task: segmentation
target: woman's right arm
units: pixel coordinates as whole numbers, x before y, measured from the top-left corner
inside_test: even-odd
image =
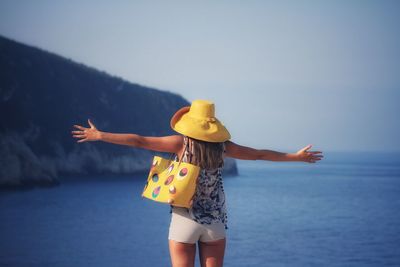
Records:
[[[143,136],[131,133],[114,133],[99,131],[95,126],[89,119],[88,121],[90,128],[82,127],[84,126],[73,125],[81,131],[72,131],[73,137],[82,139],[77,141],[78,143],[82,142],[91,141],[101,141],[116,144],[136,147],[151,150],[162,152],[168,152],[175,153],[181,149],[183,144],[183,140],[182,136],[178,135],[165,136],[161,137]]]

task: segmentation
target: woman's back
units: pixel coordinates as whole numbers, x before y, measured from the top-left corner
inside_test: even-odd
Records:
[[[227,230],[227,217],[226,210],[225,195],[223,186],[222,173],[224,162],[223,160],[225,151],[225,145],[223,142],[220,156],[221,160],[216,168],[201,168],[197,183],[196,191],[194,195],[192,207],[188,210],[192,219],[199,223],[208,224],[219,222],[223,223]],[[184,152],[182,156],[182,161],[194,164],[194,160],[200,151],[196,151],[194,143],[197,141],[184,135]]]

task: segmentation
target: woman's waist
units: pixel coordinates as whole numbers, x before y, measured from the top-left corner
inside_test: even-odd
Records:
[[[219,220],[224,217],[225,211],[222,207],[214,209],[206,209],[199,207],[193,207],[189,209],[181,207],[177,207],[173,206],[171,210],[172,211],[171,213],[182,216],[187,217],[193,217],[198,219],[205,218],[216,220]]]

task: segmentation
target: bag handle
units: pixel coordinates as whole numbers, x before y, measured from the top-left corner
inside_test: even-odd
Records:
[[[182,155],[179,160],[178,166],[179,168],[179,164],[180,165],[185,154],[186,150],[188,146],[188,142],[186,138],[186,135],[184,138],[184,143],[185,145]],[[171,153],[171,155],[169,161],[172,161],[173,155],[176,154],[177,156],[177,153]]]

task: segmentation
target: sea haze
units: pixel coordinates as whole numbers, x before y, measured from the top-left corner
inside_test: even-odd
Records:
[[[239,176],[233,177],[225,176],[224,181],[228,210],[227,248],[225,262],[227,266],[400,266],[400,153],[342,153],[325,153],[324,160],[315,164],[254,161],[238,161]],[[2,191],[0,197],[0,227],[1,231],[0,246],[0,266],[77,266],[170,266],[167,239],[170,215],[169,206],[142,199],[141,194],[146,177],[140,176],[88,177],[81,179],[67,179],[59,186],[51,188],[38,188],[22,191]]]

